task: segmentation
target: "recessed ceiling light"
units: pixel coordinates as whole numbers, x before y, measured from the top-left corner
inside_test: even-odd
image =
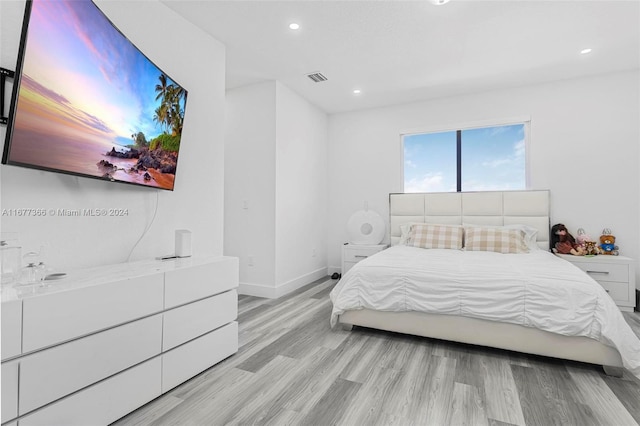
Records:
[[[357,94],[355,95],[361,94],[361,90],[359,89],[354,89],[353,92],[353,94]]]
[[[301,27],[300,26],[299,24],[294,22],[289,24],[289,28],[292,30],[297,30]]]
[[[587,54],[592,52],[592,49],[590,48],[586,48],[582,50],[579,52],[582,54]]]
[[[429,0],[435,5],[443,5],[449,2],[451,0]]]

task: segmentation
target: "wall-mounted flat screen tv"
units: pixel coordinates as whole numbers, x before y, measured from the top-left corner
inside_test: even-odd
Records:
[[[7,164],[165,189],[173,191],[180,149],[187,95],[187,91],[152,62],[121,33],[91,0],[29,0],[26,7],[2,163]],[[149,28],[158,32],[159,44],[165,35],[159,28]]]

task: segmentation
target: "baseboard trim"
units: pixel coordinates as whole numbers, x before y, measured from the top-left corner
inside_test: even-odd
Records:
[[[327,268],[323,267],[311,272],[279,285],[275,289],[276,298],[281,297],[306,285],[327,276]]]
[[[245,283],[239,282],[238,293],[241,295],[245,295],[258,297],[269,298],[276,298],[275,293],[275,288],[271,286],[261,285],[259,284]]]
[[[304,286],[322,278],[328,276],[327,268],[323,267],[274,287],[260,284],[248,283],[239,282],[238,293],[244,295],[274,299],[281,297]]]

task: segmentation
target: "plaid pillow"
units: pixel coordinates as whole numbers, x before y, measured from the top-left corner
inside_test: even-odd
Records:
[[[440,249],[462,249],[463,228],[459,226],[453,226],[426,224],[415,224],[411,226],[409,242],[406,245],[423,248]]]
[[[494,228],[465,227],[465,250],[474,251],[490,251],[507,254],[508,253],[529,253],[526,243],[525,238],[525,233],[520,229]]]

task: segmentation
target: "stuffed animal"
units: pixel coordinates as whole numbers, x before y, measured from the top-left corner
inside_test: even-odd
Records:
[[[593,256],[598,254],[598,249],[597,245],[595,241],[586,241],[584,242],[585,246],[585,256]]]
[[[597,243],[587,234],[583,228],[578,228],[577,232],[576,243],[580,245],[583,248],[585,256],[591,256],[598,255],[599,251]]]
[[[551,230],[550,249],[555,253],[578,255],[584,255],[585,251],[576,241],[572,235],[568,231],[565,225],[560,223],[553,226]]]
[[[611,230],[607,228],[603,229],[602,234],[600,237],[600,249],[602,254],[609,255],[618,255],[618,246],[615,245],[615,236],[611,235]]]
[[[592,242],[593,240],[585,231],[583,228],[579,228],[578,227],[576,240],[577,244],[581,245],[585,250],[586,252],[586,243],[588,242]]]

